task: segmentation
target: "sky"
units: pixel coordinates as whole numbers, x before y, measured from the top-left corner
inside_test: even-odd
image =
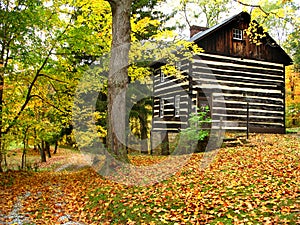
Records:
[[[182,36],[183,34],[183,37],[188,38],[189,36],[189,30],[183,14],[182,12],[178,12],[173,19],[169,21],[168,26],[174,26],[179,21],[180,23],[185,25],[186,29],[180,30],[179,31]],[[165,0],[167,1],[163,1],[161,7],[160,5],[160,10],[161,10],[166,13],[171,13],[175,11],[173,10],[177,11],[180,6],[180,0]],[[224,13],[221,15],[222,17],[221,21],[236,14],[237,14],[243,10],[243,7],[236,4],[235,7],[231,7],[231,9],[229,13]],[[204,18],[199,17],[198,19],[195,18],[191,16],[189,16],[189,20],[192,25],[205,26]],[[193,10],[196,11],[198,7],[193,6]]]
[[[179,37],[184,39],[188,39],[189,37],[189,29],[186,22],[184,17],[183,12],[178,12],[172,20],[168,22],[167,26],[173,26],[177,24],[178,22],[183,25],[183,29],[178,29],[177,32],[180,36]],[[166,1],[162,1],[161,5],[158,9],[166,13],[171,13],[175,11],[177,11],[180,6],[180,0],[164,0]],[[221,18],[220,22],[232,16],[237,14],[245,9],[245,7],[235,2],[233,2],[228,13],[225,13],[221,14]],[[203,18],[199,17],[200,18],[196,19],[190,15],[189,20],[189,21],[191,25],[205,26],[206,25]],[[282,42],[282,40],[280,40],[276,36],[276,34],[274,30],[269,32],[274,39],[280,42]],[[251,0],[251,4],[258,4],[258,0]],[[191,10],[192,10],[196,11],[197,9],[194,5]],[[245,10],[250,11],[252,9],[248,6]],[[295,2],[299,1],[300,0],[295,0]],[[300,16],[300,11],[299,13],[299,18]],[[282,37],[280,37],[284,39],[286,38]],[[274,32],[274,34],[271,33]]]

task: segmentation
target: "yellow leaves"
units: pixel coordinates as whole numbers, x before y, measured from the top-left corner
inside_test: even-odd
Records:
[[[245,30],[245,32],[248,37],[250,42],[257,45],[261,45],[262,43],[263,38],[265,38],[267,36],[266,31],[266,29],[261,26],[255,21],[251,21],[249,25],[249,28]]]
[[[286,74],[285,78],[286,86],[286,93],[287,113],[287,121],[289,125],[294,123],[298,121],[299,124],[300,106],[300,73],[295,70],[297,69],[293,66],[290,66],[286,68]]]
[[[184,77],[178,69],[179,68],[174,67],[176,66],[170,65],[164,65],[166,66],[162,66],[161,68],[164,74],[168,76],[175,76],[175,77],[180,79],[184,78]]]
[[[286,15],[285,9],[281,8],[279,9],[274,13],[279,17],[284,18]]]
[[[147,17],[145,17],[141,19],[137,20],[135,14],[131,20],[131,24],[132,34],[131,38],[133,42],[134,41],[138,40],[138,36],[137,38],[136,35],[137,33],[143,35],[147,35],[148,33],[147,29],[150,25],[154,27],[154,28],[151,29],[158,29],[156,28],[160,25],[160,21],[156,20],[152,20],[151,18]]]
[[[275,15],[276,15],[276,17],[280,18],[284,18],[286,15],[286,9],[285,8],[281,8],[280,6],[280,8],[272,10],[269,12],[271,13]]]
[[[170,41],[174,40],[176,36],[177,36],[175,32],[170,30],[161,30],[156,33],[158,34],[153,35],[152,38],[153,40],[160,41]]]
[[[97,126],[97,133],[100,138],[103,138],[107,136],[107,130],[101,126]]]
[[[146,67],[139,67],[135,65],[131,65],[128,69],[128,75],[131,77],[133,81],[136,80],[142,80],[146,77],[149,77],[151,74],[150,69]]]

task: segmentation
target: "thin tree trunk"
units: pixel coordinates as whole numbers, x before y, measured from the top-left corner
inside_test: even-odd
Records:
[[[169,145],[168,130],[163,137],[161,138],[163,138],[161,146],[162,146],[162,155],[169,155],[170,153],[169,149]],[[163,133],[162,134],[163,136]]]
[[[45,142],[45,151],[47,152],[48,158],[51,158],[50,145],[50,143],[46,141]]]
[[[141,125],[140,123],[141,130],[140,128],[142,142],[141,147],[141,153],[146,154],[148,154],[148,142],[146,141],[148,138],[147,119],[147,115],[144,115],[144,114],[140,116],[140,121]]]
[[[112,46],[110,64],[110,69],[108,77],[108,124],[107,147],[116,158],[117,159],[124,162],[129,162],[126,150],[125,126],[126,98],[126,90],[128,83],[128,58],[130,47],[130,37],[131,29],[130,22],[131,4],[132,0],[109,0],[110,5],[111,5],[113,22],[112,29]]]
[[[0,150],[0,172],[4,172],[3,171],[2,165],[3,155],[1,151],[3,150]],[[0,142],[1,142],[1,141],[0,140]]]
[[[38,146],[37,144],[40,154],[41,158],[41,162],[46,162],[46,156],[45,152],[43,148],[43,143],[41,147],[39,143]]]
[[[3,126],[3,118],[2,114],[3,110],[3,97],[4,79],[4,68],[2,68],[1,67],[3,67],[3,51],[2,51],[0,63],[0,95],[0,172],[3,172],[2,164],[3,158],[2,145],[3,139],[2,141],[3,135],[3,130],[2,132]]]
[[[45,141],[42,140],[41,145],[42,150],[46,151],[45,150]]]
[[[21,169],[24,169],[26,166],[26,148],[24,148],[22,154],[22,160],[21,165]]]
[[[0,158],[3,158],[1,159],[3,163],[4,161],[4,165],[7,169],[7,160],[5,146],[4,142],[2,140],[1,145],[0,154]],[[2,166],[1,169],[3,169]]]
[[[8,164],[7,163],[7,158],[6,154],[7,153],[3,154],[4,164],[4,165],[7,169]]]
[[[22,160],[21,165],[21,169],[24,169],[26,166],[26,153],[28,146],[27,131],[28,133],[29,127],[26,127],[25,131],[24,131],[23,146]]]
[[[57,153],[58,145],[58,141],[55,141],[55,146],[53,154],[56,154]]]

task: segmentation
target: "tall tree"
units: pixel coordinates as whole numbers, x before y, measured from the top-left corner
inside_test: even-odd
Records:
[[[127,154],[125,144],[126,143],[125,132],[126,99],[126,90],[128,83],[128,69],[131,32],[130,17],[132,0],[108,0],[112,10],[112,41],[110,62],[108,80],[108,127],[107,146],[117,159],[125,162],[129,161]]]

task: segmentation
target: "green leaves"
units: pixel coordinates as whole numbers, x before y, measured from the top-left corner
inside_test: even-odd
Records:
[[[203,111],[198,110],[197,114],[192,114],[190,118],[189,119],[189,127],[185,129],[180,132],[181,137],[183,140],[192,141],[201,141],[205,139],[209,134],[209,131],[202,129],[204,128],[203,125],[205,125],[210,124],[211,120],[208,116],[209,112],[209,110],[207,106]]]

